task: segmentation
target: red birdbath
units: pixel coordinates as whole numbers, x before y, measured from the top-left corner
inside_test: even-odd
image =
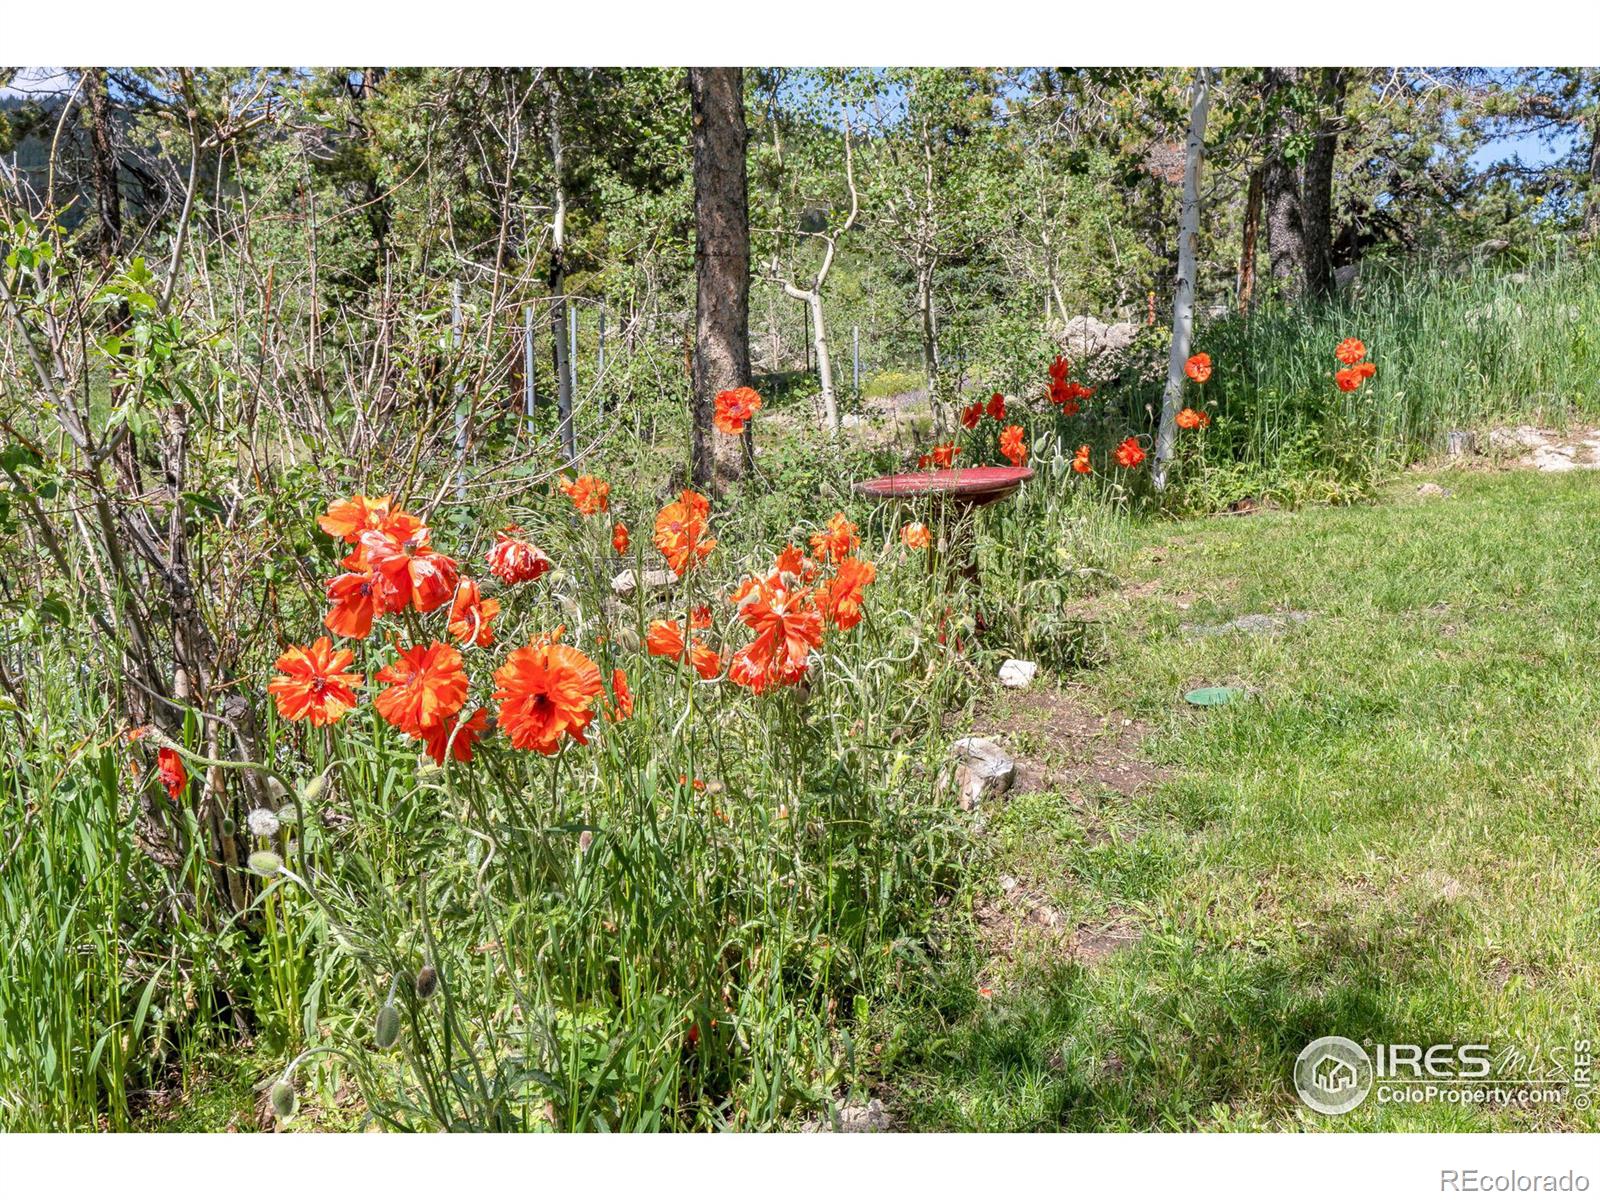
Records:
[[[957,518],[968,510],[988,505],[1010,497],[1035,473],[1026,467],[976,467],[912,472],[881,477],[856,484],[855,491],[880,499],[898,498],[910,501],[920,498],[934,498],[942,512],[946,501],[958,509]],[[975,543],[964,547],[964,555],[951,546],[950,562],[965,576],[976,582],[978,575]],[[980,614],[978,626],[984,625]]]

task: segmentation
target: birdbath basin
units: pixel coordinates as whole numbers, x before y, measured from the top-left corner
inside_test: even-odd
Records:
[[[881,477],[856,484],[855,491],[876,498],[914,498],[934,496],[951,499],[965,507],[979,507],[1007,498],[1035,473],[1026,467],[977,467],[910,472]]]
[[[873,498],[906,500],[931,499],[937,501],[937,512],[942,516],[947,504],[958,510],[957,514],[1003,500],[1013,495],[1035,473],[1026,467],[975,467],[900,473],[857,483],[854,490]],[[975,538],[969,532],[961,549],[951,546],[950,565],[976,585],[978,572]],[[975,618],[980,629],[986,626],[982,613],[976,613]],[[958,519],[956,529],[962,528]]]

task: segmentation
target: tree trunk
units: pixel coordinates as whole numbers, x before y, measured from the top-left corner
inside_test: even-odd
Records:
[[[922,356],[929,401],[937,428],[942,428],[941,406],[943,386],[938,348],[938,340],[933,295],[933,269],[930,263],[919,267],[917,274],[917,292]]]
[[[1210,98],[1208,68],[1197,68],[1193,85],[1190,124],[1187,138],[1178,248],[1178,261],[1173,314],[1173,332],[1169,355],[1169,369],[1157,439],[1152,481],[1158,491],[1165,489],[1167,467],[1173,455],[1176,432],[1176,418],[1182,403],[1185,362],[1189,356],[1192,333],[1199,217],[1198,180],[1203,153],[1205,128]]]
[[[1597,107],[1591,141],[1588,176],[1588,193],[1583,228],[1585,235],[1592,239],[1600,239],[1600,107]]]
[[[122,230],[118,159],[114,146],[111,110],[104,68],[96,67],[85,72],[86,105],[89,116],[91,150],[91,179],[97,206],[97,247],[102,265],[109,264],[120,249]]]
[[[1263,167],[1263,193],[1272,275],[1286,294],[1294,298],[1303,292],[1306,276],[1306,253],[1301,195],[1298,179],[1286,156],[1287,121],[1281,113],[1273,116],[1268,154]],[[1268,70],[1268,97],[1297,81],[1298,68],[1273,68]]]
[[[1247,314],[1252,306],[1256,274],[1257,250],[1260,228],[1262,205],[1262,169],[1258,167],[1250,171],[1242,233],[1242,243],[1237,290],[1237,301],[1240,312]]]
[[[696,331],[693,363],[691,473],[695,483],[718,490],[744,474],[748,443],[714,429],[714,397],[721,391],[748,385],[751,377],[748,326],[749,264],[749,228],[743,76],[741,68],[689,68],[688,83],[691,98],[696,242]],[[814,304],[819,350],[822,344],[820,304]]]
[[[1332,198],[1333,178],[1346,81],[1342,68],[1324,68],[1319,89],[1319,112],[1317,133],[1305,163],[1302,212],[1305,256],[1306,294],[1313,299],[1326,299],[1332,294],[1334,281],[1332,257]]]

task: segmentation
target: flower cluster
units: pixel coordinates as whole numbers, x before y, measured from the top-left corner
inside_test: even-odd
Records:
[[[1366,360],[1367,351],[1363,341],[1353,337],[1347,337],[1338,344],[1334,355],[1344,366],[1335,373],[1335,382],[1340,391],[1348,393],[1358,390],[1364,382],[1376,375],[1376,364]]]
[[[1057,406],[1062,415],[1070,417],[1079,414],[1081,401],[1093,398],[1095,389],[1069,378],[1070,361],[1058,355],[1049,367],[1050,384],[1048,394],[1050,402]]]

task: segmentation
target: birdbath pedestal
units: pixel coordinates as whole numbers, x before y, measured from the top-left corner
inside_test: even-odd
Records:
[[[856,484],[856,492],[878,499],[935,500],[933,518],[939,522],[948,514],[954,517],[954,528],[961,528],[961,519],[972,510],[1009,498],[1035,473],[1026,467],[975,467],[901,473],[877,478]],[[949,544],[950,560],[965,577],[976,582],[978,575],[975,538],[959,554],[951,538]]]

